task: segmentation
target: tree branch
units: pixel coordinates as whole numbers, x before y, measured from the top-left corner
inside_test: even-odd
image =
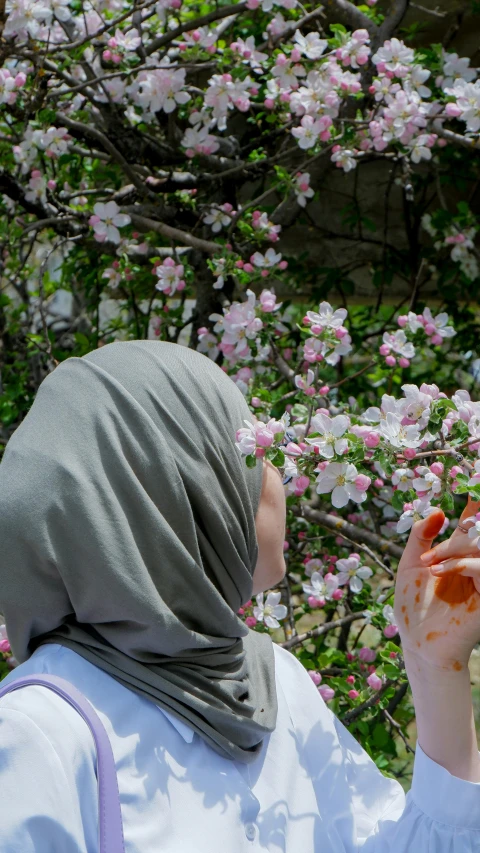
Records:
[[[372,49],[375,49],[392,36],[397,28],[400,24],[408,8],[409,0],[391,0],[390,7],[382,24],[378,29],[376,39],[372,40]]]
[[[448,129],[444,128],[440,119],[436,119],[433,123],[433,128],[435,133],[442,138],[453,144],[472,150],[480,149],[480,136],[475,139],[463,136]]]
[[[384,553],[387,553],[398,559],[403,555],[403,548],[391,542],[368,530],[362,529],[339,517],[320,510],[314,509],[306,505],[296,507],[291,507],[292,512],[296,515],[303,517],[307,520],[325,527],[341,535],[342,531],[355,542],[366,544]]]
[[[107,151],[123,170],[130,179],[142,196],[148,195],[148,190],[134,170],[123,156],[103,132],[94,127],[71,119],[62,114],[57,114],[56,119],[58,126],[65,126],[83,139],[91,139],[101,144],[105,151]]]
[[[129,213],[133,225],[137,226],[141,230],[146,231],[151,230],[161,235],[174,241],[178,241],[189,246],[211,254],[217,252],[222,248],[221,245],[214,242],[201,239],[181,230],[158,221],[142,216],[133,213]]]
[[[163,46],[170,43],[186,32],[194,30],[204,25],[207,25],[213,22],[241,12],[245,10],[246,6],[246,2],[239,2],[216,10],[180,25],[151,42],[145,50],[146,56],[149,56]]]
[[[45,219],[50,215],[40,203],[26,200],[24,188],[8,173],[0,169],[0,192],[6,194],[11,200],[19,203],[27,213],[37,216],[40,219]]]
[[[324,4],[323,9],[329,20],[336,23],[340,23],[354,29],[367,29],[373,39],[378,34],[378,27],[371,19],[362,12],[352,3],[347,0],[327,0]]]
[[[304,642],[309,639],[321,636],[332,630],[354,622],[354,621],[365,618],[364,612],[357,612],[330,622],[327,622],[322,625],[303,634],[294,637],[280,644],[284,648],[289,649]]]
[[[395,682],[391,680],[387,680],[381,689],[363,703],[349,711],[342,717],[341,722],[346,726],[358,717],[362,715],[364,711],[376,705],[381,697],[389,688]]]

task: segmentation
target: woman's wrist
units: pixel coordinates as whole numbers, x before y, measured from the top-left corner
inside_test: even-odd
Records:
[[[428,757],[445,768],[454,776],[472,782],[480,782],[480,762],[474,720],[469,671],[467,666],[463,664],[458,668],[454,668],[450,665],[443,666],[430,663],[414,654],[406,652],[404,658],[415,706],[418,740],[422,749]]]

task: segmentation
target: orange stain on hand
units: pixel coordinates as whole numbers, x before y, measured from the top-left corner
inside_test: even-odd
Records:
[[[462,576],[452,572],[436,579],[434,594],[439,598],[452,606],[456,606],[466,602],[476,591],[474,583],[472,578]]]
[[[425,525],[423,529],[423,534],[425,538],[432,539],[436,537],[440,531],[442,527],[445,520],[445,515],[440,509],[427,517]]]
[[[467,607],[467,612],[475,612],[478,608],[478,593],[476,596],[472,596],[472,598]]]
[[[415,585],[419,588],[421,587],[421,584],[422,582],[420,578],[417,578],[415,581]]]
[[[405,615],[405,624],[408,628],[409,623],[409,619],[408,615]]]
[[[415,603],[419,604],[420,600],[420,593],[417,593],[415,597]]]
[[[455,661],[452,666],[454,670],[459,671],[461,671],[463,668],[460,662],[459,661]]]
[[[403,592],[403,593],[405,596],[408,590],[408,584],[407,584],[404,589]]]
[[[444,635],[448,632],[443,632],[433,631],[428,633],[427,632],[426,639],[428,641],[432,641],[437,639]]]

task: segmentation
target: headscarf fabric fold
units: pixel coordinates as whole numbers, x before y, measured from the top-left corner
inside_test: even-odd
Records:
[[[111,343],[80,358],[67,358],[43,381],[30,410],[9,441],[0,468],[0,605],[13,653],[21,664],[42,644],[58,643],[72,649],[128,687],[188,723],[212,748],[225,757],[246,762],[254,760],[265,736],[274,730],[277,711],[273,649],[269,636],[250,631],[237,616],[238,608],[250,598],[258,548],[254,524],[262,484],[262,465],[248,469],[235,446],[235,430],[252,417],[242,394],[229,377],[207,357],[183,346],[157,341],[130,341]]]

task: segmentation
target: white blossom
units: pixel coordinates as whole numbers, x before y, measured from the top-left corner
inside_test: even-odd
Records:
[[[265,623],[268,628],[274,629],[280,627],[279,620],[284,619],[287,614],[287,607],[279,603],[281,598],[281,592],[270,592],[267,596],[265,603],[263,591],[256,596],[256,605],[253,610],[254,615],[257,620]]]

